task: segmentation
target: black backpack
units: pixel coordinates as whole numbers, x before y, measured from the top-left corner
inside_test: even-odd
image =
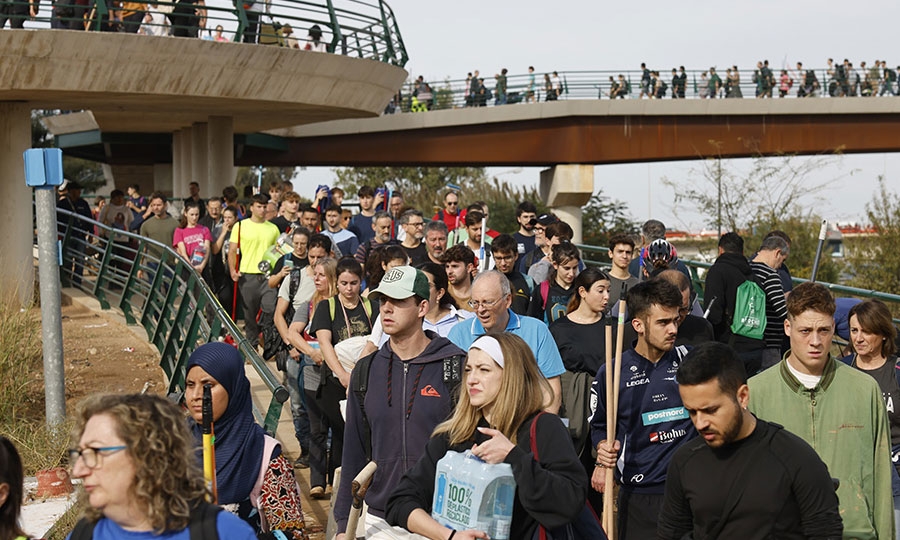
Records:
[[[275,356],[277,368],[281,371],[285,371],[284,358],[279,359],[288,351],[290,347],[284,343],[274,323],[274,317],[270,322],[268,318],[261,322],[261,329],[263,336],[264,349],[263,354],[263,359],[269,359]],[[302,268],[294,268],[289,275],[290,282],[289,287],[288,306],[284,316],[289,325],[293,318],[295,310],[293,304],[293,299],[299,287]]]
[[[376,351],[358,360],[351,374],[349,390],[355,394],[363,422],[362,430],[366,456],[368,460],[372,460],[371,430],[365,408],[365,398],[368,387],[368,381],[371,363],[378,351]],[[451,407],[455,405],[462,379],[462,372],[466,354],[448,356],[443,359],[443,372],[442,376],[444,384],[450,389]]]
[[[202,502],[191,511],[189,526],[189,530],[190,540],[218,540],[217,521],[217,517],[222,508],[213,504]],[[71,533],[69,540],[91,540],[96,523],[88,520],[87,518],[83,518],[77,522]]]

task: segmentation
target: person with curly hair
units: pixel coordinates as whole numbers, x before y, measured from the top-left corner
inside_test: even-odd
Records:
[[[69,463],[73,477],[81,480],[83,487],[81,497],[86,506],[85,516],[76,526],[70,538],[94,538],[100,540],[128,537],[133,540],[189,540],[189,526],[199,513],[203,520],[214,519],[219,538],[225,540],[251,540],[255,538],[252,529],[238,518],[207,503],[209,495],[198,461],[191,458],[195,454],[182,410],[163,397],[148,395],[110,395],[91,396],[83,402],[76,417],[73,432],[73,448],[69,450]]]

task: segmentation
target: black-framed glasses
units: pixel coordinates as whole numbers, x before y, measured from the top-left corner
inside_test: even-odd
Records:
[[[72,448],[68,450],[69,466],[73,468],[79,457],[83,460],[84,465],[90,469],[96,468],[101,464],[100,456],[104,456],[126,449],[126,445],[117,445],[119,446],[96,447],[87,447],[83,449]]]

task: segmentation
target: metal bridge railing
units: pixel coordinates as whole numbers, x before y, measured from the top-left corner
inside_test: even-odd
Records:
[[[288,398],[288,393],[256,351],[255,344],[246,338],[197,272],[170,247],[132,233],[112,228],[63,209],[57,209],[59,235],[62,247],[60,275],[63,285],[79,289],[97,298],[103,309],[119,308],[129,324],[139,324],[146,330],[149,342],[160,352],[160,364],[168,380],[168,393],[180,401],[185,389],[185,367],[191,353],[201,344],[230,337],[261,378],[272,395],[262,423],[267,432],[274,434],[281,414],[282,405]]]
[[[412,100],[417,90],[417,80],[411,80],[404,87],[400,102],[393,104],[403,112],[457,108],[470,106],[496,106],[497,92],[496,72],[485,72],[480,77],[490,92],[490,98],[467,97],[468,89],[466,79],[449,79],[442,81],[425,81],[431,86],[432,96],[427,104],[419,103],[420,99]],[[610,90],[619,80],[619,75],[623,76],[625,91],[619,98],[635,99],[640,97],[642,70],[598,70],[594,71],[558,71],[562,88],[558,100],[610,99]],[[867,73],[858,70],[860,78],[858,84],[838,80],[825,69],[810,69],[816,80],[807,84],[805,74],[800,76],[794,68],[786,70],[793,81],[786,97],[796,98],[801,87],[811,97],[854,95],[880,95],[883,89],[883,79],[867,78]],[[525,103],[529,90],[533,90],[535,101],[547,101],[547,93],[545,89],[544,72],[535,72],[533,87],[530,74],[507,74],[507,104]],[[726,94],[726,66],[722,66],[719,77],[723,80],[718,98],[738,97],[756,98],[757,84],[753,80],[754,68],[738,70],[739,76],[737,84],[732,85],[730,94]],[[707,69],[685,70],[686,80],[684,91],[685,99],[700,99],[705,96],[703,74]],[[672,99],[673,85],[671,67],[660,71],[659,78],[666,87],[663,99]],[[771,87],[771,97],[778,99],[781,69],[772,69],[776,84]],[[896,78],[884,91],[888,95],[897,90]]]
[[[57,0],[52,7],[46,1],[34,18],[30,16],[28,0],[7,1],[12,27],[41,28],[138,33],[160,36],[170,36],[282,46],[297,45],[301,50],[305,47],[309,30],[317,26],[328,52],[380,61],[403,67],[409,60],[392,8],[382,0],[320,0],[316,2],[300,0],[161,0],[153,4],[112,0],[91,0],[84,5],[72,0]]]
[[[889,305],[900,306],[900,295],[868,289],[864,289],[826,282],[817,282],[828,288],[837,297],[877,298]],[[711,267],[713,263],[680,259],[690,270],[693,287],[698,294],[698,298],[702,305],[705,283],[705,272]],[[604,262],[608,249],[596,246],[578,244],[577,246],[584,254],[584,264],[599,266],[607,269],[610,267],[609,263]],[[794,276],[792,279],[795,285],[811,280]],[[900,326],[900,319],[895,318],[894,323]]]

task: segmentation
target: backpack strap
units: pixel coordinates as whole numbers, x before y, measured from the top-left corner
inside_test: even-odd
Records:
[[[450,392],[452,406],[455,406],[459,392],[459,388],[462,382],[463,365],[466,355],[453,355],[443,359],[442,369],[443,373],[443,382]]]
[[[535,283],[534,279],[530,276],[526,274],[522,274],[525,280],[526,284],[528,288],[528,293],[529,297],[533,294]]]
[[[542,307],[545,311],[546,309],[549,294],[549,290],[550,286],[549,280],[546,280],[540,283],[540,291],[542,299]]]
[[[191,513],[189,525],[189,536],[190,540],[218,540],[219,537],[217,529],[217,517],[222,508],[218,506],[203,502],[196,508]]]
[[[93,536],[93,532],[97,522],[90,521],[86,518],[82,518],[77,522],[70,535],[70,540],[91,540]]]
[[[371,363],[378,351],[376,351],[359,359],[351,373],[349,390],[355,394],[357,399],[358,405],[362,420],[361,425],[363,443],[367,460],[371,461],[372,457],[371,431],[364,403],[368,385],[369,374],[371,367]]]

